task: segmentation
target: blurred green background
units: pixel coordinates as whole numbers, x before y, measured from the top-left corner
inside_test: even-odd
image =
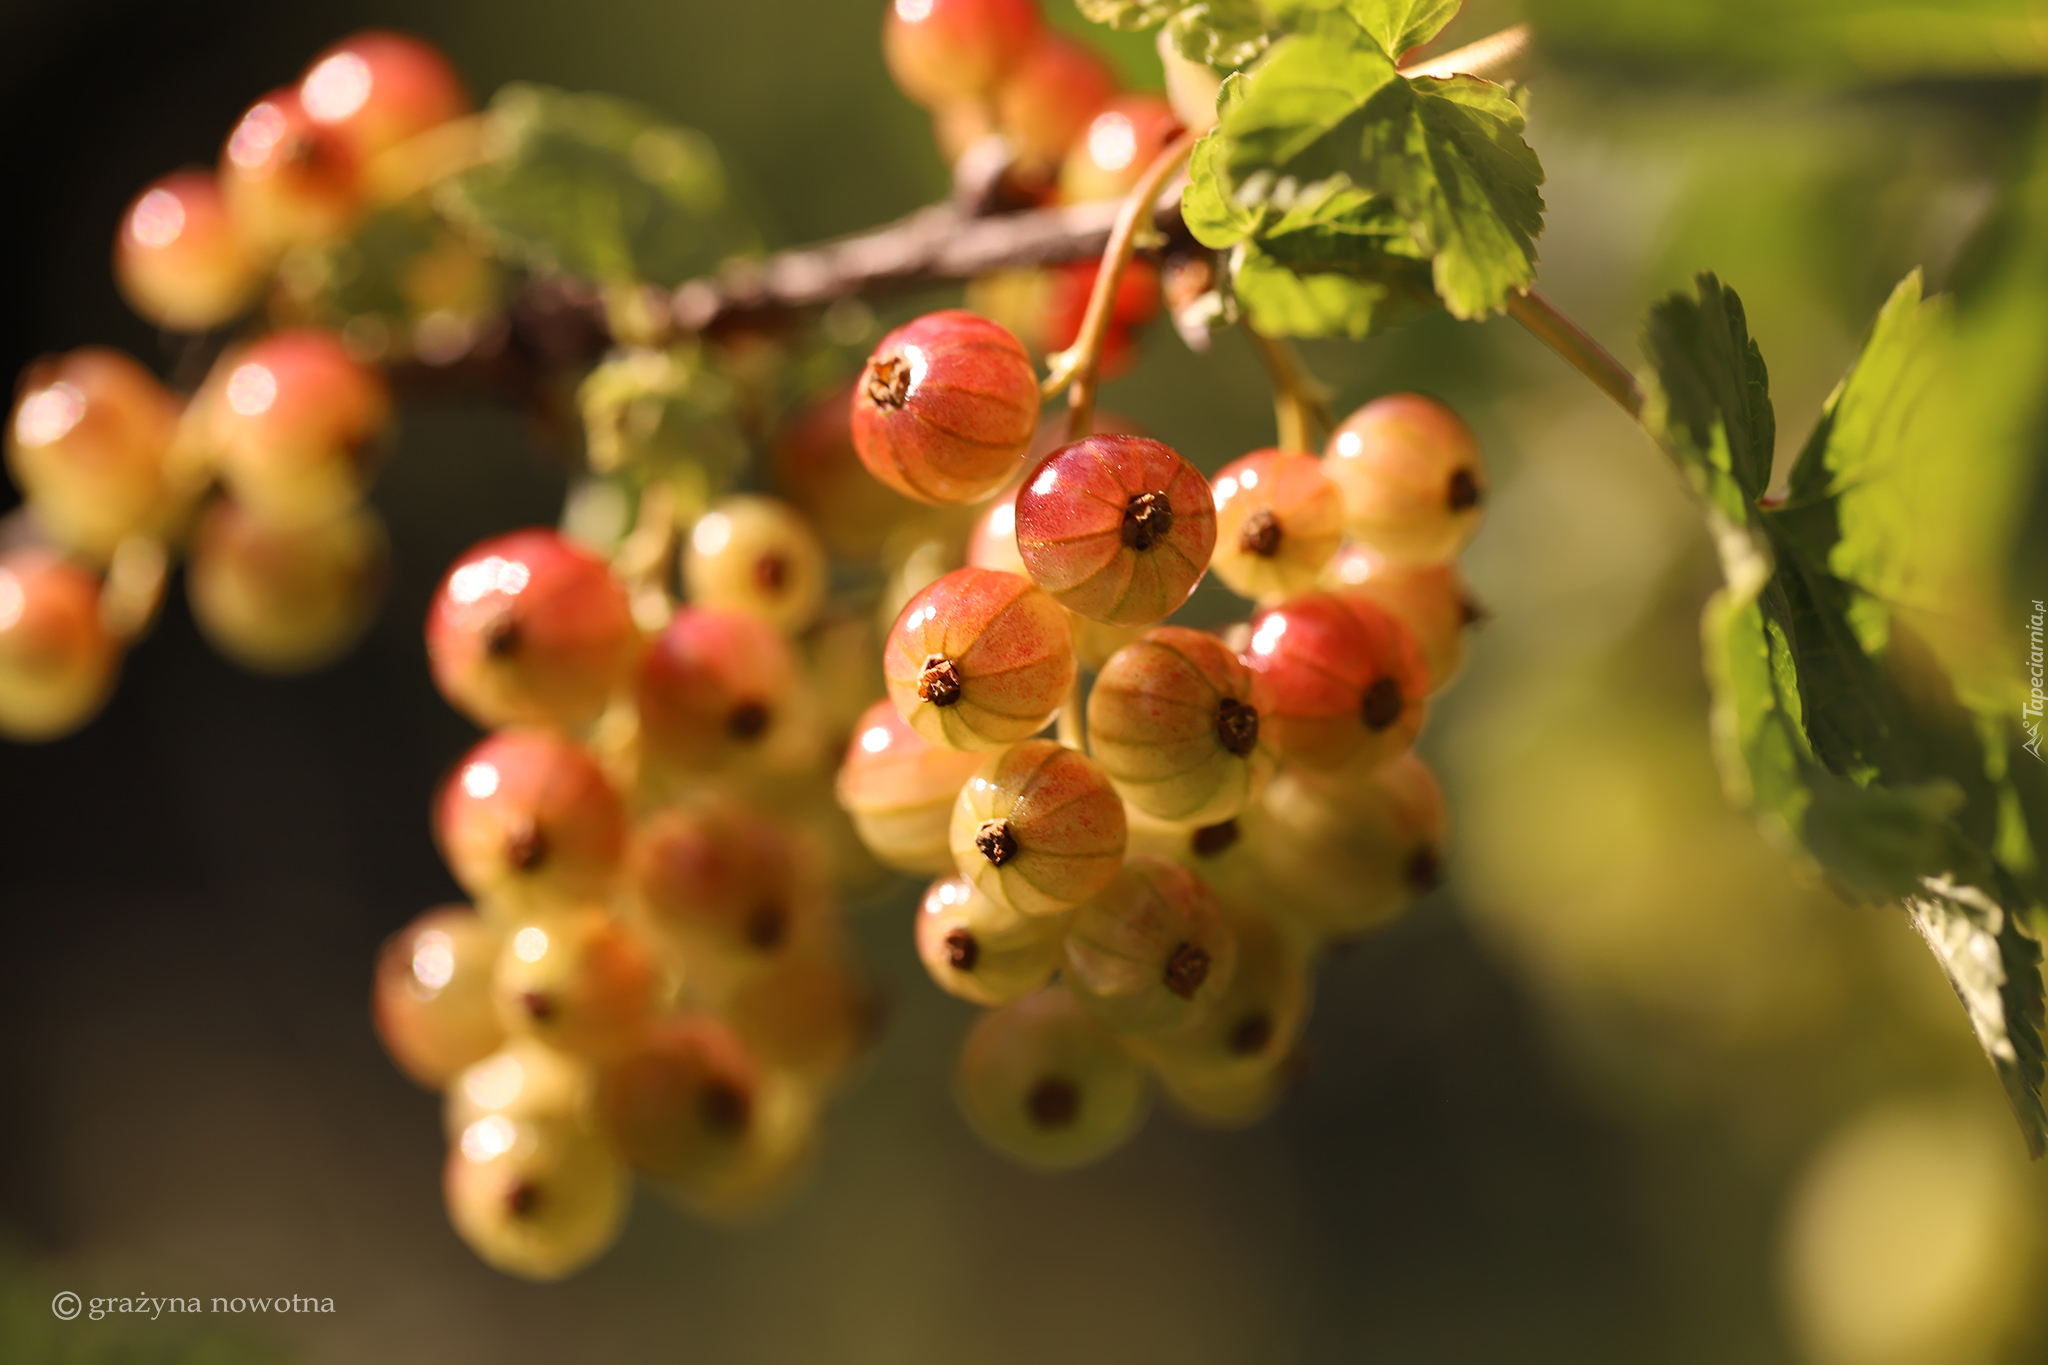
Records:
[[[1438,392],[1474,422],[1497,472],[1495,504],[1467,567],[1493,617],[1423,740],[1454,803],[1450,884],[1401,923],[1326,963],[1299,1087],[1263,1126],[1219,1136],[1158,1116],[1130,1147],[1078,1175],[1031,1175],[980,1149],[951,1107],[950,1059],[970,1012],[926,984],[910,944],[907,897],[859,922],[863,953],[890,989],[891,1027],[867,1074],[835,1110],[811,1186],[773,1222],[742,1232],[697,1225],[645,1196],[620,1247],[570,1283],[536,1288],[483,1269],[440,1212],[438,1105],[384,1062],[366,1022],[370,960],[379,938],[453,890],[428,838],[427,793],[471,734],[431,690],[417,627],[444,564],[482,534],[556,515],[564,472],[508,414],[456,404],[412,408],[378,494],[400,561],[390,605],[362,650],[327,673],[285,683],[248,678],[204,648],[176,599],[101,721],[57,746],[0,749],[0,909],[13,987],[0,1000],[0,1358],[420,1362],[1809,1362],[1826,1365],[1949,1365],[2048,1358],[2048,1192],[1940,975],[1900,914],[1846,905],[1723,806],[1707,748],[1696,627],[1715,561],[1681,482],[1623,415],[1508,321],[1463,327],[1438,317],[1365,344],[1307,348],[1344,409],[1396,387]],[[1772,373],[1784,455],[1795,447],[1892,284],[1914,265],[1966,289],[2030,221],[2002,210],[2036,156],[2048,14],[2022,3],[1495,3],[1474,2],[1445,42],[1534,18],[1530,136],[1549,172],[1541,287],[1627,361],[1647,302],[1708,266],[1741,291]],[[632,96],[709,133],[758,197],[776,245],[863,228],[943,193],[946,178],[922,117],[886,80],[875,0],[317,3],[16,1],[0,9],[0,97],[12,248],[0,303],[7,364],[95,340],[167,358],[115,296],[105,259],[125,199],[157,171],[211,159],[236,114],[331,39],[371,23],[408,28],[445,46],[481,97],[515,77]],[[1235,337],[1195,357],[1162,326],[1102,400],[1209,468],[1272,439],[1263,375]],[[55,1323],[56,1290],[101,1294],[331,1296],[331,1317]],[[1120,39],[1127,78],[1156,84],[1148,39]]]

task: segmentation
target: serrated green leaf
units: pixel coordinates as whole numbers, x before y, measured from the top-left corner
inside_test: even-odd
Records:
[[[1403,53],[1432,39],[1455,17],[1463,0],[1268,0],[1268,7],[1283,24],[1298,25],[1304,17],[1333,10],[1346,13],[1392,57],[1398,59]]]
[[[1269,39],[1269,19],[1255,0],[1128,0],[1076,0],[1078,10],[1091,21],[1120,30],[1140,30],[1164,26],[1183,57],[1219,68],[1235,68],[1254,60],[1265,48]]]
[[[1426,264],[1394,256],[1379,257],[1380,269],[1370,273],[1357,268],[1357,257],[1347,261],[1345,269],[1321,269],[1300,261],[1284,262],[1247,243],[1234,257],[1232,281],[1237,300],[1254,327],[1270,335],[1364,339],[1424,313],[1434,306]]]

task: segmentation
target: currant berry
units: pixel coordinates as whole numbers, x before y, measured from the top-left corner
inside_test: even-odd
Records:
[[[926,891],[916,923],[915,939],[920,957],[933,981],[948,993],[980,1005],[993,1006],[1021,998],[1045,985],[1060,964],[1065,920],[1059,915],[1023,916],[980,895],[965,878],[956,876],[935,881]]]
[[[145,319],[174,331],[201,332],[232,320],[248,306],[262,275],[261,265],[229,213],[215,173],[186,169],[161,178],[146,188],[127,209],[115,246],[115,274],[125,300]]]
[[[1075,909],[1065,940],[1065,981],[1075,997],[1118,1033],[1166,1035],[1183,1031],[1205,1018],[1228,988],[1236,967],[1237,941],[1211,889],[1197,876],[1176,862],[1138,857],[1126,862],[1109,884]]]
[[[0,554],[0,734],[15,740],[51,740],[74,731],[96,715],[110,693],[121,650],[103,624],[100,608],[101,584],[95,576],[49,551],[22,547]]]
[[[222,654],[255,671],[280,674],[305,672],[331,662],[352,646],[369,624],[389,573],[389,547],[381,522],[369,508],[359,508],[312,526],[277,528],[258,520],[231,499],[217,500],[200,520],[191,546],[186,585],[194,616],[206,637]]]
[[[251,511],[275,523],[312,521],[336,515],[358,502],[371,476],[370,443],[389,423],[392,401],[381,373],[352,359],[338,334],[318,328],[276,332],[255,342],[227,365],[226,377],[210,410],[223,480]]]
[[[666,1020],[650,1032],[630,1054],[601,1071],[597,1098],[598,1113],[604,1132],[624,1160],[637,1171],[660,1180],[703,1179],[734,1163],[743,1151],[755,1116],[758,1069],[751,1055],[727,1025],[711,1015],[683,1015]]]
[[[1261,732],[1282,762],[1320,769],[1383,762],[1411,746],[1427,715],[1428,669],[1411,632],[1401,622],[1369,601],[1320,592],[1295,597],[1255,615],[1244,659],[1253,674],[1252,700],[1261,717]]]
[[[1018,174],[1028,180],[1050,180],[1094,119],[1117,94],[1117,79],[1108,64],[1090,48],[1057,32],[1046,30],[1025,51],[996,91],[997,126],[1015,150]]]
[[[734,496],[713,505],[694,523],[685,550],[683,577],[690,601],[695,605],[751,612],[787,633],[801,632],[815,620],[826,593],[827,573],[824,552],[802,517],[786,504],[764,497]]]
[[[851,423],[854,387],[846,386],[804,408],[784,426],[777,436],[773,474],[775,491],[800,511],[834,556],[850,560],[870,560],[881,554],[890,538],[907,520],[926,512],[920,503],[911,501],[868,472],[852,442]]]
[[[1373,768],[1354,767],[1329,775],[1292,770],[1281,773],[1261,800],[1269,818],[1257,853],[1275,893],[1269,902],[1276,917],[1316,938],[1348,938],[1386,923],[1439,882],[1446,836],[1446,809],[1441,789],[1423,761],[1410,752]]]
[[[885,645],[884,674],[891,699],[907,722],[930,743],[961,749],[990,751],[1042,730],[1065,700],[1077,672],[1072,639],[1061,606],[1027,579],[999,571],[967,568],[949,573],[912,598],[898,618]]]
[[[453,874],[487,913],[516,916],[539,909],[562,908],[607,899],[625,841],[625,818],[619,799],[596,764],[583,749],[552,733],[510,730],[489,736],[468,753],[444,785],[437,804],[435,831]]]
[[[296,91],[306,115],[315,124],[333,131],[359,164],[366,164],[375,156],[469,111],[470,101],[460,79],[443,54],[418,39],[391,32],[363,31],[322,52],[304,74]]]
[[[1069,148],[1060,172],[1060,198],[1069,203],[1123,198],[1182,129],[1166,99],[1152,94],[1128,94],[1115,99],[1091,120],[1084,134]]]
[[[448,906],[424,913],[386,941],[378,959],[373,997],[373,1020],[381,1042],[398,1066],[420,1085],[439,1091],[466,1069],[497,1051],[506,1036],[492,1003],[491,983],[504,938],[503,930],[465,906]]]
[[[1143,1123],[1148,1092],[1144,1070],[1110,1031],[1084,1010],[1065,988],[1055,985],[983,1015],[964,1042],[955,1089],[965,1117],[986,1143],[1013,1160],[1044,1169],[1069,1169],[1100,1159],[1127,1141]]]
[[[551,1133],[564,1128],[587,1127],[591,1123],[598,1075],[589,1059],[560,1051],[527,1034],[510,1034],[496,1052],[462,1070],[445,1090],[443,1124],[450,1141],[456,1141],[478,1120],[495,1115],[534,1126],[539,1133]],[[486,995],[486,1007],[496,1025],[495,1007]],[[494,962],[486,965],[486,980],[496,972]]]
[[[657,1188],[695,1216],[731,1224],[749,1224],[778,1205],[813,1166],[818,1144],[820,1099],[813,1086],[782,1072],[759,1071],[749,1107],[748,1123],[731,1158],[662,1182]]]
[[[616,1240],[626,1212],[628,1187],[624,1166],[599,1134],[583,1126],[547,1128],[501,1115],[486,1115],[463,1130],[451,1150],[444,1174],[444,1195],[455,1230],[481,1259],[500,1271],[539,1281],[560,1279],[586,1266]]]
[[[791,1074],[814,1086],[830,1086],[842,1078],[873,1038],[879,1023],[879,1003],[870,988],[838,961],[815,953],[792,957],[742,983],[727,1001],[726,1014],[735,1029],[766,1067]]]
[[[269,254],[294,245],[320,242],[339,236],[351,225],[363,205],[361,166],[340,133],[311,119],[296,90],[282,90],[265,97],[243,115],[225,145],[219,167],[221,186],[228,206],[244,238],[260,251]]]
[[[1390,563],[1360,543],[1345,547],[1331,562],[1323,576],[1326,588],[1368,599],[1407,625],[1414,635],[1427,663],[1432,692],[1440,690],[1454,678],[1463,663],[1466,631],[1484,618],[1453,563],[1418,568]]]
[[[701,772],[725,767],[767,750],[793,693],[796,665],[787,641],[770,624],[748,613],[695,606],[678,612],[644,652],[636,688],[644,756],[658,765],[677,772]]]
[[[1084,617],[1122,625],[1144,624],[1161,619],[1185,602],[1205,571],[1215,544],[1216,522],[1212,492],[1200,472],[1168,446],[1148,438],[1098,434],[1057,450],[1034,469],[1016,497],[1016,542],[1034,581],[1063,605]]]
[[[1129,831],[1127,857],[1143,856],[1175,861],[1195,873],[1227,903],[1233,900],[1256,902],[1268,894],[1267,875],[1256,851],[1266,839],[1265,826],[1268,820],[1261,803],[1255,800],[1236,816],[1209,824],[1160,821],[1132,805],[1127,808]]]
[[[1224,903],[1224,916],[1236,943],[1236,966],[1225,989],[1208,1012],[1188,1029],[1171,1035],[1133,1039],[1133,1048],[1163,1074],[1188,1083],[1248,1084],[1282,1064],[1293,1052],[1309,1012],[1313,984],[1305,953],[1261,912]]]
[[[831,941],[832,905],[821,875],[789,832],[779,822],[734,800],[721,800],[663,810],[647,818],[636,831],[627,859],[629,893],[641,920],[677,961],[703,970],[714,965],[749,970]]]
[[[1261,602],[1312,589],[1343,539],[1343,503],[1337,488],[1313,456],[1267,449],[1236,460],[1219,471],[1213,485],[1217,511],[1217,544],[1211,567],[1230,589]]]
[[[38,524],[63,545],[98,560],[106,560],[124,537],[153,529],[164,517],[167,492],[165,461],[178,422],[178,402],[145,368],[119,352],[94,346],[35,363],[24,375],[7,434],[7,469],[30,504]]]
[[[900,871],[928,875],[953,869],[949,832],[954,803],[962,786],[983,761],[979,753],[931,746],[905,722],[891,701],[874,702],[857,725],[837,777],[837,799],[851,817],[863,843],[879,860]]]
[[[1157,627],[1112,657],[1097,678],[1087,703],[1091,751],[1128,803],[1154,818],[1198,825],[1214,825],[1238,815],[1271,773],[1271,759],[1259,747],[1260,715],[1251,700],[1252,674],[1230,649],[1214,635],[1181,627]]]
[[[1035,0],[895,0],[884,25],[883,50],[889,71],[901,91],[919,104],[936,109],[959,103],[984,101],[1040,33],[1042,22]]]
[[[1325,454],[1325,469],[1342,494],[1348,526],[1354,536],[1390,562],[1420,566],[1446,562],[1455,556],[1477,528],[1488,481],[1476,437],[1454,412],[1437,400],[1414,394],[1393,394],[1366,404],[1343,422],[1332,436]]]
[[[1123,858],[1127,840],[1126,813],[1106,773],[1085,755],[1048,740],[1027,740],[989,758],[961,789],[951,818],[950,841],[957,870],[985,897],[1022,915],[1052,915],[1086,899],[1111,882]]]
[[[861,460],[874,476],[898,492],[927,503],[977,502],[1015,475],[1035,433],[1041,399],[1035,368],[1020,341],[1001,325],[964,310],[945,310],[925,315],[885,335],[870,358],[853,395],[850,432]]]
[[[1169,1067],[1155,1072],[1168,1103],[1180,1116],[1203,1128],[1232,1132],[1254,1126],[1271,1114],[1293,1080],[1289,1065],[1281,1064],[1244,1076],[1221,1076],[1203,1071],[1184,1071]]]
[[[968,567],[998,570],[1027,578],[1029,574],[1017,545],[1015,530],[1015,488],[997,498],[978,519],[968,541],[965,557]],[[1137,638],[1144,627],[1117,625],[1094,620],[1067,611],[1078,668],[1087,672],[1099,672],[1110,657]]]
[[[527,915],[509,930],[495,970],[491,991],[499,1019],[508,1032],[523,1032],[562,1050],[602,1060],[617,1058],[636,1045],[648,1025],[653,1005],[654,967],[644,944],[625,924],[603,909],[583,908]]]

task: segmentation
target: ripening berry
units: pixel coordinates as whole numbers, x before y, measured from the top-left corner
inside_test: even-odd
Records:
[[[1260,717],[1251,700],[1252,674],[1217,636],[1181,627],[1156,627],[1112,657],[1100,672],[1087,704],[1091,751],[1127,802],[1156,819],[1199,825],[1214,825],[1239,814],[1271,773],[1271,758],[1260,747]]]
[[[950,994],[984,1006],[1002,1005],[1044,987],[1060,964],[1065,923],[1062,915],[1023,916],[980,895],[965,878],[955,876],[935,881],[925,892],[916,921],[915,939],[919,955],[933,981]]]
[[[1313,589],[1343,539],[1343,504],[1337,488],[1313,456],[1266,449],[1241,458],[1220,469],[1213,485],[1217,512],[1217,543],[1211,567],[1233,591],[1254,600],[1266,601]]]
[[[309,328],[274,333],[259,340],[222,365],[227,377],[212,399],[211,419],[223,480],[249,510],[274,522],[307,522],[335,515],[358,502],[373,473],[370,446],[391,420],[391,398],[382,373],[351,358],[338,333]]]
[[[1072,1168],[1100,1159],[1129,1139],[1141,1125],[1146,1111],[1147,1090],[1145,1072],[1112,1032],[1084,1010],[1064,987],[1055,985],[983,1015],[963,1044],[955,1091],[965,1116],[981,1138],[999,1152],[1025,1164],[1046,1169]]]
[[[1171,1108],[1183,1118],[1203,1128],[1232,1132],[1255,1126],[1272,1112],[1293,1080],[1292,1068],[1284,1062],[1247,1075],[1217,1075],[1201,1071],[1185,1071],[1170,1067],[1157,1069],[1154,1073]]]
[[[750,612],[789,634],[799,633],[814,622],[825,597],[828,576],[823,549],[795,509],[773,498],[734,495],[715,504],[700,517],[691,530],[684,552],[683,579],[689,600],[695,605]]]
[[[1485,618],[1454,563],[1419,568],[1392,564],[1361,544],[1347,545],[1326,567],[1323,585],[1333,591],[1358,596],[1375,603],[1408,626],[1425,656],[1432,692],[1443,689],[1455,676],[1463,663],[1466,631]]]
[[[785,637],[760,618],[743,612],[693,606],[677,612],[666,628],[651,641],[641,660],[636,688],[644,756],[656,765],[674,772],[702,772],[721,768],[767,750],[792,697],[797,667]]]
[[[115,273],[124,298],[143,318],[173,331],[204,332],[230,321],[249,306],[262,275],[262,265],[229,213],[216,174],[203,170],[182,170],[160,178],[145,189],[127,209],[115,246]]]
[[[28,502],[38,524],[64,546],[103,562],[127,536],[154,530],[164,518],[169,497],[164,465],[178,422],[178,402],[150,372],[124,354],[106,348],[90,347],[36,362],[23,375],[6,440],[7,468]]]
[[[371,30],[358,33],[322,53],[309,67],[296,89],[302,106],[311,122],[335,134],[361,165],[375,156],[469,111],[471,103],[462,82],[443,54],[431,45],[403,34]]]
[[[267,254],[295,245],[322,242],[342,234],[353,222],[363,205],[362,166],[341,133],[310,118],[297,91],[286,89],[265,97],[243,114],[224,147],[219,167],[222,192],[242,236],[260,253]]]
[[[228,497],[209,506],[195,530],[185,580],[196,623],[216,649],[246,667],[265,673],[290,674],[316,669],[345,653],[368,627],[389,574],[389,545],[381,522],[370,508],[356,508],[313,525],[278,528],[258,519]]]
[[[852,385],[829,394],[801,411],[784,426],[776,440],[773,479],[775,493],[799,509],[833,555],[848,560],[869,560],[880,554],[892,533],[912,518],[926,513],[922,504],[910,500],[866,471],[851,436]]]
[[[560,1279],[586,1266],[616,1240],[627,1206],[628,1183],[624,1166],[599,1134],[587,1126],[546,1126],[495,1114],[480,1118],[463,1130],[452,1146],[444,1173],[444,1192],[451,1220],[458,1234],[486,1263],[503,1272],[541,1281]]]
[[[1035,0],[895,0],[883,26],[883,50],[887,66],[899,89],[911,99],[934,110],[957,103],[983,103],[1029,48],[1043,26]]]
[[[558,735],[542,731],[507,730],[491,735],[473,748],[444,784],[436,808],[436,835],[453,874],[486,913],[514,918],[536,910],[564,908],[607,899],[625,842],[625,819],[620,800],[597,765],[583,749]]]
[[[1440,881],[1446,833],[1446,810],[1442,792],[1426,765],[1411,752],[1373,768],[1352,767],[1330,775],[1287,770],[1268,789],[1261,802],[1268,818],[1256,853],[1275,892],[1268,902],[1276,918],[1320,938],[1348,938],[1389,921]]]
[[[1071,145],[1061,167],[1059,185],[1061,199],[1068,203],[1123,198],[1182,129],[1167,99],[1151,94],[1128,94],[1115,99],[1091,120],[1083,134]]]
[[[617,1058],[636,1045],[649,1023],[654,1001],[654,966],[645,944],[622,921],[603,909],[587,908],[531,914],[509,927],[493,978],[492,995],[499,1019],[509,1033],[525,1033],[561,1050],[601,1060]]]
[[[961,789],[951,820],[950,841],[956,867],[982,895],[1022,915],[1054,915],[1088,898],[1110,882],[1124,856],[1128,833],[1124,808],[1106,773],[1088,756],[1048,740],[1027,740],[989,758]]]
[[[1175,861],[1195,873],[1225,901],[1238,900],[1257,903],[1270,893],[1265,870],[1256,852],[1265,838],[1264,828],[1268,820],[1261,802],[1254,800],[1241,814],[1209,825],[1160,821],[1127,802],[1128,830],[1127,858],[1143,856]]]
[[[1077,999],[1119,1034],[1174,1035],[1199,1023],[1223,996],[1234,976],[1237,954],[1236,937],[1210,887],[1179,863],[1141,857],[1128,860],[1109,884],[1074,910],[1065,941],[1065,981]]]
[[[1018,546],[1034,581],[1062,604],[1084,617],[1122,625],[1146,624],[1164,618],[1187,600],[1207,567],[1217,538],[1213,493],[1199,471],[1166,445],[1143,437],[1109,434],[1089,437],[1055,451],[1034,469],[1017,495],[1015,519]]]
[[[503,928],[464,906],[446,906],[424,913],[387,940],[378,959],[373,997],[373,1022],[386,1051],[406,1074],[426,1088],[442,1090],[466,1069],[497,1051],[506,1036],[491,999],[491,984],[504,937]]]
[[[1016,151],[1018,174],[1031,181],[1053,178],[1069,151],[1118,92],[1116,76],[1106,61],[1087,46],[1056,31],[1044,30],[1019,59],[996,91],[997,125]]]
[[[602,1070],[597,1095],[598,1120],[614,1148],[635,1171],[663,1180],[704,1179],[736,1161],[744,1150],[755,1115],[758,1066],[730,1027],[712,1015],[682,1015],[660,1022],[630,1053]]]
[[[1015,530],[1015,488],[995,499],[976,523],[968,542],[965,556],[968,567],[998,570],[1028,578],[1029,574],[1017,545]],[[1108,659],[1142,633],[1143,625],[1116,625],[1095,620],[1067,611],[1078,667],[1085,672],[1099,672]]]
[[[1072,637],[1059,604],[1025,578],[995,570],[964,568],[944,576],[908,601],[885,644],[884,673],[890,697],[909,724],[930,743],[961,749],[991,751],[1042,730],[1065,700],[1076,670]]]
[[[878,1002],[871,989],[840,962],[814,953],[793,957],[753,976],[735,990],[726,1005],[726,1018],[764,1066],[791,1074],[813,1085],[830,1086],[841,1078],[871,1042],[879,1022]]]
[[[784,1073],[757,1070],[746,1126],[731,1157],[677,1177],[659,1181],[655,1188],[695,1216],[729,1224],[747,1224],[772,1210],[793,1191],[813,1165],[819,1140],[821,1096],[813,1085]]]
[[[642,924],[684,967],[753,969],[830,941],[834,909],[821,872],[784,824],[734,800],[716,800],[661,810],[645,819],[635,832],[627,857],[627,892]]]
[[[855,389],[851,410],[851,435],[861,460],[875,477],[901,493],[927,503],[970,503],[992,493],[1015,474],[1036,430],[1041,399],[1036,371],[1022,344],[1006,328],[976,314],[956,309],[929,313],[887,334],[873,352]]]
[[[837,777],[837,798],[849,814],[863,843],[880,861],[900,871],[928,875],[949,871],[954,866],[948,837],[953,808],[960,789],[982,762],[981,753],[931,746],[904,721],[890,700],[876,701],[859,720]]]
[[[556,1049],[527,1034],[508,1035],[498,1050],[462,1070],[445,1089],[442,1127],[453,1142],[479,1119],[494,1115],[535,1124],[543,1132],[589,1125],[592,1121],[597,1075],[589,1059]],[[486,966],[487,979],[496,972],[494,961]],[[495,1023],[495,1007],[487,1003],[486,1007]]]
[[[1366,600],[1319,592],[1292,598],[1255,615],[1244,660],[1253,673],[1252,699],[1260,714],[1262,735],[1282,762],[1317,769],[1382,762],[1410,747],[1427,716],[1428,669],[1411,632],[1397,619]]]
[[[1414,394],[1394,394],[1377,399],[1354,412],[1333,433],[1324,458],[1325,470],[1342,493],[1348,530],[1359,540],[1390,562],[1418,566],[1444,563],[1455,556],[1476,530],[1488,482],[1476,436],[1451,409],[1434,399]]]
[[[1133,1038],[1133,1049],[1164,1075],[1192,1084],[1247,1083],[1279,1066],[1292,1054],[1308,1015],[1313,985],[1306,954],[1261,912],[1225,902],[1222,910],[1236,943],[1236,965],[1229,982],[1210,1010],[1190,1028],[1170,1035]]]
[[[56,739],[77,729],[99,712],[110,692],[122,650],[103,624],[100,608],[101,583],[94,575],[48,550],[20,548],[0,554],[0,737],[29,741]]]

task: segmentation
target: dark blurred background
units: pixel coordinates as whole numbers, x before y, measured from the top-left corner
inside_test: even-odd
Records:
[[[1508,323],[1460,327],[1437,318],[1367,344],[1309,348],[1344,410],[1387,388],[1427,387],[1469,413],[1500,472],[1495,512],[1468,565],[1495,618],[1424,742],[1452,790],[1456,851],[1448,890],[1324,966],[1302,1082],[1267,1123],[1239,1135],[1195,1131],[1163,1113],[1111,1160],[1072,1176],[1026,1174],[980,1148],[951,1107],[951,1055],[969,1014],[922,979],[903,900],[860,919],[861,950],[891,993],[891,1028],[867,1073],[831,1114],[823,1160],[804,1194],[758,1230],[701,1226],[644,1196],[620,1247],[568,1284],[539,1287],[494,1275],[461,1246],[440,1211],[438,1105],[384,1060],[366,1018],[370,963],[382,936],[456,891],[430,842],[428,793],[474,735],[430,686],[418,626],[444,565],[485,533],[557,517],[565,473],[515,417],[483,405],[412,405],[374,500],[391,526],[398,574],[379,625],[346,661],[298,681],[248,676],[203,645],[177,592],[99,721],[55,745],[0,747],[0,917],[13,985],[0,1007],[0,1356],[145,1359],[191,1347],[191,1323],[50,1322],[49,1294],[318,1295],[333,1315],[209,1322],[192,1358],[411,1362],[870,1361],[1960,1362],[2042,1358],[2038,1229],[2048,1204],[1940,975],[1898,916],[1840,904],[1722,807],[1707,752],[1695,625],[1714,561],[1679,484],[1622,416]],[[175,357],[116,297],[107,255],[125,201],[158,172],[212,159],[237,114],[332,40],[364,25],[404,27],[444,46],[482,99],[508,78],[622,93],[707,132],[757,193],[776,245],[876,224],[944,191],[925,121],[887,82],[872,0],[317,3],[17,1],[0,10],[0,144],[11,246],[0,274],[0,360],[11,374],[39,354],[96,341],[168,368]],[[1534,71],[1532,138],[1551,174],[1543,286],[1626,357],[1644,303],[1708,265],[1742,289],[1772,369],[1786,442],[1796,443],[1894,280],[1916,264],[1943,283],[2030,152],[2040,52],[1990,72],[1856,67],[1799,83],[1700,32],[1699,62],[1583,40],[1601,7],[1552,5],[1565,43]],[[1271,439],[1262,378],[1234,340],[1196,358],[1162,328],[1104,400],[1209,467]],[[1452,41],[1521,17],[1499,2],[1471,5]],[[1142,39],[1119,46],[1133,83],[1158,80]]]

